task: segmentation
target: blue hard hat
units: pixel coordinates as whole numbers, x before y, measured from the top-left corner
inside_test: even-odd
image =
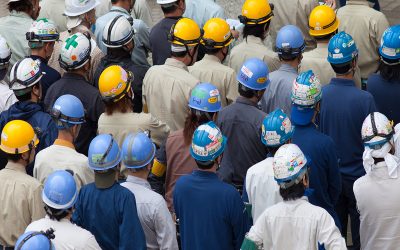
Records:
[[[42,232],[37,232],[31,231],[23,234],[19,237],[16,243],[15,248],[17,250],[55,250],[54,246],[49,238],[46,234]]]
[[[190,153],[192,157],[196,160],[206,162],[215,160],[218,156],[222,154],[226,146],[227,138],[223,136],[220,130],[214,122],[208,122],[208,123],[200,125],[195,131],[193,135],[191,148],[190,149]]]
[[[126,168],[131,168],[135,169],[144,167],[148,165],[154,158],[156,150],[155,144],[151,140],[144,132],[129,134],[125,139],[123,143],[122,148],[123,162]]]
[[[265,90],[270,82],[269,77],[269,71],[268,67],[266,63],[260,59],[256,58],[252,58],[245,61],[237,75],[237,79],[240,83],[248,88],[255,90]]]
[[[56,119],[58,128],[62,129],[67,125],[81,124],[85,122],[85,113],[83,105],[81,101],[77,97],[72,95],[67,94],[59,97],[55,102],[51,111],[51,114],[54,119]]]
[[[385,30],[385,31],[382,36],[381,40],[381,44],[379,50],[380,55],[385,59],[395,60],[400,59],[400,24],[398,25],[392,26]]]
[[[64,170],[58,170],[49,175],[44,184],[44,188],[42,192],[42,196],[43,202],[51,208],[63,210],[71,208],[75,203],[77,199],[78,192],[75,180],[73,176],[68,172]]]
[[[269,147],[276,147],[280,146],[286,142],[292,137],[294,130],[294,126],[292,126],[291,122],[288,116],[280,109],[276,109],[265,117],[262,123],[261,127],[262,131],[261,140],[263,144]]]
[[[327,59],[329,63],[334,64],[344,64],[352,61],[352,60],[358,56],[358,50],[354,40],[353,39],[350,35],[342,31],[341,31],[330,39],[328,46],[328,57]]]
[[[200,83],[192,90],[191,95],[189,101],[189,107],[197,110],[209,112],[217,112],[221,110],[221,99],[220,94],[218,88],[213,85],[210,83]]]
[[[294,55],[292,56],[302,53],[305,49],[305,42],[304,37],[301,31],[297,26],[293,25],[287,25],[285,26],[284,26],[278,31],[276,39],[276,50],[279,55]]]
[[[100,134],[94,138],[91,142],[89,146],[88,155],[89,163],[89,167],[94,170],[105,170],[113,168],[117,166],[121,162],[122,156],[119,147],[117,143],[114,139],[111,134]]]

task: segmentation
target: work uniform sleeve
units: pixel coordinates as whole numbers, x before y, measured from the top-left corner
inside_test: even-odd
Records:
[[[161,146],[164,141],[166,141],[167,138],[170,132],[170,130],[169,126],[165,123],[159,120],[155,117],[152,115],[150,115],[150,120],[149,125],[148,123],[151,133],[151,138],[153,141],[157,146]]]
[[[81,225],[83,225],[82,210],[83,206],[81,205],[82,203],[81,198],[82,200],[82,190],[80,190],[77,200],[74,207],[75,208],[71,219],[73,223],[83,228],[85,228]]]
[[[84,248],[86,250],[101,250],[101,248],[93,235],[86,241],[86,244]]]
[[[30,206],[29,209],[31,212],[31,221],[35,221],[39,219],[44,218],[45,214],[44,205],[42,199],[42,185],[38,185],[34,190],[33,188],[31,195],[29,205]]]
[[[317,238],[318,244],[322,245],[326,248],[324,249],[337,250],[345,250],[347,249],[345,241],[335,223],[332,217],[324,210],[323,209],[323,213],[322,213],[320,218],[319,219],[319,226],[317,232]]]
[[[231,192],[235,192],[231,195],[231,203],[228,208],[230,212],[230,219],[233,231],[233,245],[235,246],[234,250],[235,249],[239,250],[244,239],[245,235],[247,231],[247,222],[246,218],[247,215],[245,209],[244,204],[238,192],[234,191]]]
[[[381,41],[382,36],[384,32],[389,26],[388,20],[387,19],[383,13],[379,12],[376,18],[372,19],[374,21],[372,24],[372,29],[370,29],[370,33],[369,36],[373,38],[376,42],[376,48],[374,49],[378,49],[379,46]]]
[[[164,200],[161,200],[157,206],[154,216],[153,220],[155,223],[155,228],[159,249],[163,249],[173,250],[178,249],[178,245],[176,235],[176,229],[170,213]]]
[[[105,56],[98,46],[96,46],[91,54],[91,64],[89,72],[89,82],[93,85],[95,85],[95,75],[96,71],[99,66],[101,62],[101,59]]]
[[[270,238],[270,234],[267,234],[265,213],[263,213],[257,220],[255,224],[251,228],[246,237],[257,245],[261,245],[263,244],[263,240],[265,237],[267,242],[271,242],[271,240],[267,240]],[[263,247],[266,249],[271,249],[266,246]]]
[[[327,158],[326,166],[328,167],[328,193],[333,205],[335,206],[339,198],[339,196],[341,192],[341,173],[340,175],[338,160],[333,140],[330,140],[330,143],[325,147],[324,147]]]
[[[233,72],[229,75],[228,84],[226,90],[225,90],[227,102],[228,105],[234,102],[236,102],[235,101],[239,95],[238,90],[238,84],[236,79],[236,75],[234,71],[231,71]]]
[[[131,14],[134,18],[139,19],[146,23],[147,26],[152,27],[153,25],[153,23],[151,15],[150,7],[147,2],[146,0],[137,0],[134,5],[134,8]]]

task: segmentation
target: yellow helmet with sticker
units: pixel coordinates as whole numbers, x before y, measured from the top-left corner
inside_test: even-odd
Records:
[[[309,19],[309,28],[310,28],[309,32],[311,36],[322,36],[330,34],[334,32],[338,29],[340,23],[336,16],[336,15],[333,9],[328,6],[324,5],[322,5],[314,8],[311,13]]]
[[[116,102],[123,98],[129,90],[133,77],[132,73],[123,69],[120,65],[113,65],[106,68],[101,74],[98,83],[99,90],[102,97],[104,101],[109,102]]]
[[[4,127],[1,134],[1,140],[0,149],[4,152],[8,154],[20,154],[28,151],[34,148],[39,142],[39,141],[35,132],[31,125],[25,121],[21,120],[14,120],[7,123]]]
[[[202,34],[202,32],[197,23],[193,20],[189,18],[180,18],[171,28],[169,36],[168,35],[169,40],[172,44],[181,45],[193,46],[199,44]]]
[[[242,10],[242,15],[238,17],[242,24],[250,25],[254,25],[263,24],[269,21],[273,16],[273,14],[271,6],[267,0],[246,0],[243,5]]]
[[[214,48],[222,48],[228,46],[233,40],[233,36],[230,30],[230,27],[228,23],[224,20],[220,18],[212,18],[206,22],[203,28],[204,32],[204,34],[200,42],[205,46],[207,47]]]

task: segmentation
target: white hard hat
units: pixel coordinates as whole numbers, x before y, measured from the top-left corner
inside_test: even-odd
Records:
[[[11,51],[9,46],[6,40],[0,35],[0,66],[3,66],[8,64],[11,57]]]
[[[121,47],[126,44],[132,41],[134,34],[134,30],[130,23],[124,16],[120,15],[114,18],[107,23],[103,31],[103,37],[102,39],[103,43],[106,47],[115,48]]]
[[[73,69],[78,69],[85,65],[89,61],[92,48],[92,44],[90,36],[78,32],[74,34],[69,37],[63,42],[61,51],[59,59],[60,66],[67,71]]]
[[[297,145],[293,144],[283,144],[277,151],[274,156],[273,163],[273,167],[274,175],[275,179],[280,186],[280,187],[285,189],[299,183],[307,169],[307,159],[303,153]]]
[[[65,8],[64,15],[69,16],[78,16],[82,14],[86,13],[98,6],[101,3],[97,0],[65,0]]]
[[[362,139],[365,145],[370,147],[382,145],[391,139],[394,132],[393,129],[393,122],[389,121],[387,117],[381,113],[377,112],[369,114],[363,123],[361,133]]]
[[[300,106],[314,106],[317,102],[321,100],[322,93],[320,80],[318,78],[311,69],[307,71],[302,73],[298,75],[298,76],[294,81],[292,86],[292,90],[291,97],[293,103]]]
[[[28,32],[26,34],[26,39],[31,42],[39,42],[43,41],[46,42],[57,41],[59,37],[59,33],[58,33],[56,25],[52,20],[45,18],[40,18],[42,19],[38,19],[32,23],[30,28]]]
[[[12,68],[10,72],[10,89],[14,91],[18,91],[23,90],[35,85],[42,78],[43,74],[40,68],[40,60],[34,60],[31,58],[23,58],[15,63]],[[16,95],[21,95],[27,93],[20,93],[16,92]]]
[[[160,4],[161,5],[173,3],[179,1],[177,0],[157,0],[157,4]]]

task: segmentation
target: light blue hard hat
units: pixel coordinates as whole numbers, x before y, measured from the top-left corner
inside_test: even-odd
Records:
[[[330,38],[330,40],[328,46],[328,57],[327,59],[329,63],[334,64],[343,64],[351,62],[352,60],[358,56],[358,50],[355,42],[352,37],[348,34],[342,31]]]
[[[124,141],[122,147],[123,162],[126,168],[130,168],[135,169],[144,167],[151,163],[154,158],[156,150],[156,146],[148,136],[142,132],[137,133],[132,133],[127,136]]]
[[[85,113],[83,105],[81,101],[75,96],[68,94],[59,97],[55,102],[51,111],[52,116],[56,121],[58,129],[62,129],[69,125],[81,124],[85,122]]]
[[[278,31],[276,39],[276,50],[279,55],[288,56],[294,56],[304,52],[305,48],[305,42],[304,37],[301,31],[297,26],[293,25],[287,25],[285,26],[284,26]]]
[[[265,90],[270,82],[269,77],[269,70],[267,64],[259,58],[252,58],[245,61],[237,75],[237,81],[246,87],[253,90]]]
[[[292,126],[291,122],[288,116],[280,109],[276,109],[265,117],[262,123],[261,130],[262,128],[261,140],[263,144],[269,147],[276,147],[280,146],[288,141],[292,136],[294,132],[294,126]]]
[[[400,24],[398,25],[392,26],[385,30],[385,31],[382,36],[381,40],[381,44],[379,50],[379,52],[383,59],[396,60],[400,59]]]
[[[114,139],[111,134],[100,134],[93,139],[90,144],[88,152],[89,166],[91,169],[100,171],[103,170],[107,170],[115,167],[121,162],[122,156],[119,147],[117,143]]]
[[[221,110],[221,99],[219,91],[217,87],[210,83],[200,83],[192,90],[191,95],[189,101],[189,107],[198,110],[208,112],[217,112]]]
[[[218,156],[222,154],[226,146],[227,138],[223,136],[220,130],[214,122],[209,122],[199,126],[194,132],[192,140],[192,144],[190,149],[190,153],[192,157],[196,160],[206,162],[215,160]]]
[[[44,184],[44,188],[42,192],[42,198],[44,203],[50,207],[56,209],[63,210],[71,208],[75,203],[78,196],[78,192],[75,180],[73,176],[68,171],[62,170],[58,170],[50,174],[46,180]]]
[[[17,241],[14,249],[17,250],[55,250],[55,248],[50,239],[54,238],[53,231],[48,230],[46,233],[33,231],[27,232],[23,234],[19,237]]]

